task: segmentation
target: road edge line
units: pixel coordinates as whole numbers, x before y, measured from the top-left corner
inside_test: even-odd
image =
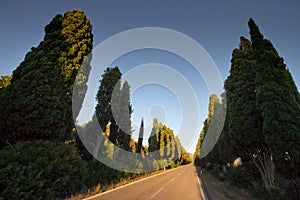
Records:
[[[201,195],[203,200],[210,200],[209,196],[206,190],[206,188],[204,184],[200,179],[197,172],[197,168],[194,166],[196,169],[196,175],[198,182]]]

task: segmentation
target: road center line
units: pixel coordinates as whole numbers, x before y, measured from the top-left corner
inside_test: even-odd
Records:
[[[149,198],[152,199],[160,192],[164,189],[163,187],[155,193]]]
[[[171,179],[170,182],[173,182],[175,179],[175,177]]]

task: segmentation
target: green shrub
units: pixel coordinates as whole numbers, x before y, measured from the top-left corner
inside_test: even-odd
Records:
[[[32,142],[20,143],[13,146],[10,146],[0,151],[0,198],[9,199],[53,199],[70,197],[71,195],[80,191],[82,187],[86,173],[85,170],[86,167],[80,156],[74,151],[70,145],[59,143],[53,143],[45,141],[36,141]]]
[[[234,185],[241,188],[247,188],[251,187],[251,177],[248,173],[246,169],[243,167],[239,167],[235,168],[231,168],[231,170],[229,170],[228,179],[229,182]]]
[[[109,167],[97,160],[92,160],[87,162],[87,167],[88,175],[86,181],[86,185],[90,188],[94,187],[99,183],[104,186],[104,185],[108,185],[116,183],[118,183],[122,177],[122,172],[119,171],[111,168]]]

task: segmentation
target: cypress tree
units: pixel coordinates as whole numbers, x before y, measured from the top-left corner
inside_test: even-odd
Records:
[[[264,38],[254,20],[250,19],[248,23],[249,26],[254,55],[257,63],[256,86],[256,106],[261,113],[262,123],[262,132],[265,138],[265,140],[270,149],[276,166],[276,170],[286,178],[292,178],[299,177],[299,171],[300,157],[300,123],[300,96],[292,77],[285,64],[283,58],[281,58],[270,41]]]
[[[120,93],[120,85],[118,84],[121,78],[121,73],[118,67],[113,67],[115,68],[107,68],[102,76],[96,98],[97,102],[96,109],[96,116],[103,131],[104,133],[106,128],[106,126],[110,121],[110,133],[109,138],[112,143],[116,144],[117,138],[117,134],[118,128],[113,116],[111,105],[112,105],[112,96],[114,89],[119,91],[115,92],[118,94]],[[115,103],[113,103],[113,105],[118,105]]]
[[[66,100],[62,87],[62,80],[60,77],[60,71],[58,59],[63,51],[66,51],[67,46],[61,34],[62,26],[62,15],[57,15],[45,28],[45,35],[44,39],[37,48],[33,48],[26,56],[24,61],[20,65],[13,73],[13,77],[11,81],[11,85],[3,92],[0,108],[1,115],[0,120],[1,125],[0,129],[2,143],[15,143],[18,141],[23,141],[40,139],[57,141],[65,140],[69,137],[66,135],[69,131],[70,122],[66,118],[67,109]]]
[[[0,108],[1,113],[10,113],[10,116],[1,115],[0,120],[1,126],[2,142],[7,143],[14,143],[18,141],[23,141],[40,139],[56,141],[64,141],[72,137],[70,134],[74,126],[72,115],[72,104],[71,99],[72,89],[78,69],[72,71],[73,77],[66,80],[63,75],[63,67],[64,63],[72,63],[77,66],[88,62],[87,54],[91,51],[92,45],[92,40],[91,25],[82,11],[69,11],[63,16],[59,14],[45,27],[45,36],[43,41],[36,48],[32,48],[30,52],[26,55],[24,60],[13,73],[11,84],[3,95]],[[86,86],[86,78],[82,75],[88,72],[88,70],[81,74],[81,82],[77,82],[77,86],[81,88],[81,92]],[[68,53],[72,47],[77,45],[81,46],[87,46],[73,53],[73,56],[69,56]],[[85,27],[79,25],[75,19],[79,15],[86,19]],[[68,38],[79,32],[84,33],[85,37],[76,37],[71,43]],[[66,27],[72,27],[77,25],[77,28],[69,31],[67,35],[64,31]],[[82,100],[76,107],[78,114]],[[83,99],[83,93],[80,98]],[[68,81],[68,86],[65,85]]]
[[[62,52],[62,53],[59,59],[60,68],[61,72],[60,72],[63,79],[63,87],[66,95],[71,96],[68,98],[70,107],[69,108],[69,114],[72,119],[72,109],[75,120],[78,115],[87,89],[87,85],[86,85],[88,76],[91,69],[90,62],[92,57],[91,53],[93,46],[93,41],[92,26],[90,20],[86,16],[83,11],[79,10],[72,10],[65,13],[63,17],[61,33],[69,47],[66,51]],[[71,102],[72,98],[72,94],[76,101]],[[73,87],[75,92],[73,95]]]
[[[203,123],[203,127],[200,133],[196,147],[196,150],[194,154],[194,160],[196,164],[200,164],[199,160],[201,156],[202,157],[204,157],[207,155],[201,155],[201,149],[205,148],[203,154],[206,153],[206,154],[209,152],[206,152],[210,145],[207,141],[203,148],[202,144],[208,131],[210,124],[211,121],[214,115],[215,106],[218,104],[221,104],[220,100],[216,94],[212,94],[209,98],[208,112],[208,116],[207,117]],[[212,139],[214,139],[213,137]]]
[[[122,75],[118,67],[112,68],[107,68],[102,76],[101,83],[96,98],[98,102],[96,106],[96,115],[102,129],[105,133],[107,123],[110,123],[110,129],[109,140],[116,145],[124,150],[129,151],[130,147],[131,135],[131,118],[132,108],[130,102],[130,88],[129,84],[126,80],[121,89],[121,77]],[[114,157],[117,157],[117,152],[115,152]]]
[[[129,151],[131,136],[131,121],[132,107],[130,103],[130,86],[128,82],[126,81],[125,81],[122,87],[120,99],[120,114],[121,118],[118,120],[118,124],[119,122],[121,126],[120,132],[119,135],[119,141],[120,145],[124,150]],[[119,121],[119,120],[121,121],[120,123]]]
[[[85,62],[89,60],[88,56],[92,49],[93,36],[92,31],[92,26],[89,19],[86,16],[83,11],[77,10],[73,10],[65,13],[63,17],[61,33],[69,47],[67,51],[63,52],[60,57],[59,60],[61,67],[61,74],[63,78],[65,85],[66,92],[71,94],[76,75],[79,70],[81,65]],[[82,81],[88,77],[81,77]]]
[[[275,171],[289,179],[295,179],[296,186],[299,175],[299,169],[295,166],[299,165],[299,142],[300,137],[299,122],[300,113],[299,100],[299,93],[292,78],[285,65],[270,41],[266,40],[260,32],[258,27],[251,18],[248,25],[250,30],[251,42],[241,36],[240,48],[234,50],[232,56],[232,63],[229,77],[225,80],[225,85],[227,104],[227,111],[225,128],[221,137],[221,146],[226,143],[230,152],[234,152],[235,157],[241,156],[245,165],[255,165],[261,176],[267,191],[270,192],[275,188]]]
[[[243,37],[240,37],[240,45],[239,49],[235,49],[232,54],[231,67],[230,74],[225,82],[225,86],[227,103],[227,115],[226,122],[228,125],[228,129],[227,136],[230,141],[231,152],[235,152],[235,157],[231,158],[241,157],[244,164],[251,164],[248,162],[252,161],[258,170],[268,191],[274,187],[274,164],[271,157],[271,153],[262,133],[261,120],[260,112],[256,107],[256,84],[257,62],[253,54],[252,46],[251,42]]]
[[[136,151],[137,153],[141,153],[142,148],[142,144],[144,131],[144,124],[143,119],[142,119],[140,127],[139,135],[137,147]]]
[[[159,149],[158,138],[158,133],[159,129],[158,124],[158,120],[155,118],[153,121],[153,127],[151,131],[151,133],[148,140],[148,144],[149,148],[148,148],[150,153],[153,152],[154,152]]]

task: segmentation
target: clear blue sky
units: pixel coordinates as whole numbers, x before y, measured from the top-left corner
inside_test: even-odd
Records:
[[[0,35],[0,75],[10,74],[17,67],[31,47],[36,46],[44,37],[44,27],[56,14],[65,12],[71,9],[82,9],[93,23],[94,47],[106,39],[118,33],[129,29],[141,27],[162,27],[172,29],[184,33],[202,45],[212,58],[216,64],[224,81],[229,74],[231,55],[232,50],[238,46],[240,35],[249,37],[248,32],[247,21],[251,16],[256,21],[265,37],[270,39],[280,54],[284,59],[299,89],[300,85],[300,65],[299,52],[300,42],[299,38],[300,32],[300,2],[296,0],[281,1],[277,0],[258,1],[260,0],[246,1],[234,0],[220,1],[213,0],[207,1],[180,1],[180,3],[173,1],[143,1],[139,0],[129,1],[102,0],[76,1],[70,0],[28,1],[2,0],[0,10],[0,24],[1,28]],[[132,101],[134,108],[133,123],[138,125],[144,116],[146,126],[151,126],[151,117],[157,115],[176,132],[179,128],[181,120],[180,107],[175,95],[165,88],[155,85],[150,85],[137,90],[132,96]],[[168,53],[153,51],[135,52],[122,57],[113,63],[119,66],[124,74],[133,67],[137,65],[154,62],[164,64],[179,70],[191,83],[193,89],[197,90],[196,94],[199,99],[200,123],[195,133],[187,133],[191,130],[183,130],[188,134],[196,135],[196,140],[200,131],[203,121],[207,114],[208,92],[201,77],[194,77],[193,72],[185,61]],[[193,153],[196,141],[182,141],[189,151]]]

